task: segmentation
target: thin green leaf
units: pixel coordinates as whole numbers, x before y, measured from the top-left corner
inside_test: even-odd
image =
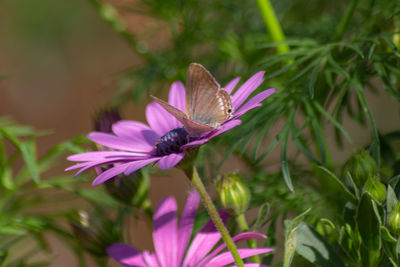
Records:
[[[258,211],[258,215],[255,222],[255,228],[257,229],[263,227],[267,222],[267,217],[270,212],[271,206],[271,204],[267,202],[267,203],[262,204]]]
[[[343,134],[350,144],[353,143],[349,134],[336,119],[327,112],[326,111],[317,101],[314,101],[313,103],[316,108],[322,115],[326,117],[329,122],[330,122]]]
[[[336,254],[334,250],[329,244],[315,229],[303,222],[300,222],[297,230],[296,237],[296,252],[310,262],[319,266],[333,267],[346,266],[340,259],[340,257]]]
[[[330,54],[327,56],[328,62],[333,68],[333,70],[335,70],[340,74],[347,79],[350,79],[350,74],[341,67],[333,58]]]
[[[284,180],[290,191],[294,191],[294,190],[291,179],[288,163],[287,158],[287,149],[288,137],[289,133],[287,130],[284,136],[282,144],[281,153],[281,166],[284,179]]]
[[[283,267],[288,267],[290,266],[294,256],[296,250],[297,238],[296,236],[299,225],[303,219],[304,219],[307,214],[307,213],[311,211],[311,207],[301,214],[294,219],[290,221],[285,221],[286,228],[285,235],[285,243],[284,258]]]
[[[339,189],[342,191],[345,198],[352,203],[356,204],[357,202],[357,200],[355,196],[349,191],[344,183],[333,173],[326,168],[322,166],[316,166],[328,175],[327,177],[331,179],[334,183],[338,185]]]
[[[375,121],[364,94],[362,86],[358,81],[355,81],[354,85],[356,89],[357,95],[363,110],[368,119],[371,129],[373,141],[371,144],[370,148],[372,157],[374,158],[377,164],[378,170],[380,166],[381,155],[380,154],[380,144],[378,131],[376,127]]]
[[[389,184],[387,187],[387,192],[386,203],[387,213],[390,214],[397,203],[398,201],[395,193],[393,189]]]
[[[320,63],[321,61],[319,60],[313,69],[311,74],[308,89],[309,87],[309,93],[312,100],[314,97],[314,88],[315,84],[319,69],[320,69]]]
[[[20,148],[22,156],[26,164],[29,173],[36,184],[40,184],[38,168],[36,160],[36,148],[35,144],[32,140],[28,140],[21,143]]]

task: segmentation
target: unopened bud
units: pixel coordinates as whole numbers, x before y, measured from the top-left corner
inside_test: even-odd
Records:
[[[121,202],[125,204],[139,208],[141,208],[147,199],[149,190],[149,181],[148,176],[142,175],[141,171],[137,171],[127,176],[116,177],[105,182],[104,184],[107,191],[112,197]]]
[[[364,185],[363,190],[370,193],[378,202],[383,203],[386,198],[386,189],[385,185],[380,182],[376,177],[369,177],[365,184]]]
[[[345,164],[343,169],[344,173],[350,172],[354,181],[357,185],[362,186],[366,182],[369,177],[374,177],[377,169],[376,164],[373,158],[364,150],[360,150],[355,153]]]
[[[388,225],[390,230],[394,235],[399,236],[400,234],[400,202],[398,202],[395,206],[392,211],[389,215],[388,221]]]
[[[250,200],[250,192],[248,188],[241,178],[236,174],[230,173],[222,176],[218,178],[216,185],[219,196],[222,206],[230,212],[236,215],[242,214],[247,210]]]
[[[112,131],[112,125],[117,122],[121,120],[121,117],[117,109],[107,108],[109,109],[103,109],[97,112],[94,119],[94,127],[96,131],[104,132],[107,133],[111,133]]]

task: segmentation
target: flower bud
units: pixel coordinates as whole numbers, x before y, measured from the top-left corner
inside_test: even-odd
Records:
[[[94,127],[96,131],[98,131],[106,133],[111,133],[112,131],[112,125],[122,119],[117,109],[107,108],[109,109],[103,109],[97,112],[94,119]]]
[[[236,215],[239,215],[243,213],[247,210],[250,200],[250,192],[248,188],[241,178],[236,174],[230,173],[222,176],[218,178],[216,185],[219,196],[222,206],[230,212]]]
[[[376,177],[369,177],[363,187],[363,190],[370,193],[378,202],[383,203],[386,198],[386,189],[385,185],[380,182]]]
[[[95,214],[89,214],[85,211],[74,212],[70,217],[70,224],[74,233],[80,244],[83,248],[85,250],[95,257],[108,257],[106,250],[111,244],[115,243],[120,241],[120,234],[116,223],[106,217],[98,212]]]
[[[354,181],[357,185],[362,186],[366,182],[369,177],[375,176],[377,168],[374,159],[364,150],[360,150],[353,154],[352,156],[345,164],[343,170],[343,174],[350,172]]]
[[[148,197],[149,187],[149,180],[146,175],[142,175],[141,171],[137,171],[127,176],[120,177],[116,177],[105,182],[104,184],[107,192],[115,199],[125,204],[139,208],[142,208]]]
[[[389,229],[392,233],[393,234],[398,237],[400,234],[400,202],[398,202],[395,206],[392,211],[389,215],[388,222],[388,227]]]

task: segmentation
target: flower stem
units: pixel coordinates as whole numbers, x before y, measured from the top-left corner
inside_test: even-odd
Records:
[[[197,170],[195,166],[193,166],[193,171],[191,180],[193,184],[196,188],[200,195],[210,216],[216,227],[221,234],[222,237],[233,257],[238,267],[244,267],[244,264],[238,252],[235,244],[230,236],[228,231],[218,213],[215,207],[212,202],[212,201],[205,188],[198,174]]]
[[[282,29],[280,24],[277,18],[274,10],[269,0],[257,0],[257,3],[261,14],[264,20],[266,26],[270,34],[273,41],[276,42],[284,42],[285,40],[285,36]],[[279,54],[287,53],[290,49],[288,45],[283,43],[278,45],[277,46],[277,50]]]
[[[236,219],[239,225],[243,232],[247,232],[249,229],[246,219],[243,213],[236,217]],[[257,248],[256,240],[252,239],[249,239],[247,242],[250,248]],[[259,256],[254,254],[253,259],[256,263],[260,263],[261,262]]]
[[[338,27],[335,34],[334,40],[337,41],[341,40],[342,37],[354,12],[354,11],[358,4],[359,0],[352,0],[352,1],[344,16],[342,18]]]

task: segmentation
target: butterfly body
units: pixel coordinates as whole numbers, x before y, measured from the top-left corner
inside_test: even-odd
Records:
[[[174,107],[162,100],[152,96],[153,100],[162,106],[167,111],[181,122],[191,137],[199,137],[205,133],[219,128],[223,122],[232,118],[233,112],[233,108],[231,98],[229,93],[221,87],[211,74],[201,65],[196,63],[191,63],[187,72],[186,91],[186,113]]]

